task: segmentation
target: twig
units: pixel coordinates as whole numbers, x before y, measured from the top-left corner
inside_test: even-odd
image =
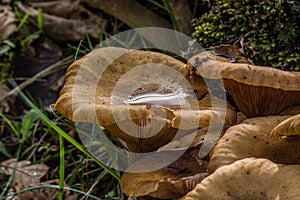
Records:
[[[10,96],[15,94],[16,93],[18,89],[23,89],[34,82],[43,78],[57,71],[66,67],[73,62],[73,56],[69,56],[51,65],[45,69],[41,71],[32,77],[27,79],[27,80],[22,83],[17,87],[12,90],[5,95],[0,98],[0,102],[1,101]]]

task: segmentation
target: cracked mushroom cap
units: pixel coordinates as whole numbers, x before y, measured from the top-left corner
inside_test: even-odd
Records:
[[[214,173],[206,178],[184,197],[181,200],[202,200],[206,199],[219,200],[229,200],[238,199],[249,200],[270,199],[274,200],[280,199],[285,200],[290,199],[292,200],[299,199],[300,193],[300,165],[288,165],[276,164],[269,160],[265,159],[246,158],[242,160],[237,161],[230,165],[224,166],[215,171]]]
[[[129,150],[136,152],[146,152],[155,150],[159,147],[171,141],[178,131],[178,129],[197,129],[203,120],[206,122],[210,120],[203,119],[202,119],[198,112],[199,108],[197,96],[202,96],[208,91],[202,79],[191,80],[184,63],[164,54],[148,51],[134,50],[112,47],[96,49],[82,58],[76,61],[68,68],[66,76],[66,82],[54,107],[65,117],[75,122],[85,122],[97,124],[97,123],[125,142]],[[217,120],[223,120],[216,111],[211,111],[210,116],[213,120],[216,115]],[[189,93],[196,89],[196,97]]]
[[[300,134],[300,114],[296,115],[283,121],[274,128],[270,133],[271,137],[276,138],[281,138],[284,136],[299,136]]]
[[[226,90],[230,94],[237,106],[247,117],[266,116],[279,114],[283,110],[300,104],[299,98],[300,94],[300,72],[292,72],[284,71],[268,67],[256,66],[248,64],[240,63],[221,62],[216,59],[208,52],[196,55],[189,60],[187,67],[190,70],[194,70],[196,74],[200,75],[204,78],[211,79],[222,79]]]
[[[149,196],[162,199],[169,199],[181,197],[183,196],[193,189],[196,185],[198,183],[208,175],[207,170],[207,161],[199,159],[198,156],[199,148],[191,148],[184,153],[179,159],[172,163],[172,151],[161,152],[150,158],[148,157],[143,158],[134,163],[129,167],[128,171],[139,171],[139,169],[150,168],[157,168],[156,164],[157,165],[162,162],[166,162],[166,160],[170,160],[171,164],[160,169],[155,171],[143,173],[132,173],[126,172],[122,175],[121,184],[122,191],[127,195],[131,197],[136,197]]]
[[[220,167],[248,157],[265,158],[277,163],[288,164],[300,164],[300,139],[290,140],[280,140],[276,141],[269,136],[270,131],[281,122],[290,117],[291,116],[270,116],[266,117],[261,117],[248,119],[239,124],[228,129],[212,151],[210,157],[210,161],[208,167],[210,174]]]

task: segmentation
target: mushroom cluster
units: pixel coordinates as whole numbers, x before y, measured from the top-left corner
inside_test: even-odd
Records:
[[[187,199],[261,199],[275,199],[279,196],[290,198],[300,194],[296,189],[300,184],[300,179],[289,180],[290,177],[299,176],[300,162],[300,128],[300,73],[286,72],[271,68],[252,65],[248,63],[236,63],[228,62],[210,52],[203,52],[192,57],[186,64],[170,56],[156,52],[140,50],[131,50],[114,47],[98,48],[76,61],[67,69],[66,82],[54,107],[64,116],[72,121],[97,124],[102,128],[107,130],[121,142],[128,153],[129,164],[122,176],[121,186],[125,194],[131,197],[148,197],[164,199],[180,198]],[[217,80],[222,81],[228,96],[233,100],[229,103],[215,96],[208,84],[209,80]],[[281,188],[286,186],[294,192],[289,195]],[[266,188],[257,186],[263,179]],[[276,192],[266,190],[273,186]],[[278,173],[287,175],[278,178]],[[294,186],[287,186],[292,182]]]
[[[201,54],[197,55],[190,59],[187,65],[189,69],[195,68],[202,69],[196,71],[200,77],[212,79],[219,78],[214,70],[217,69],[208,67],[213,64],[217,67],[218,74],[220,73],[226,90],[234,102],[236,108],[240,116],[236,124],[227,129],[210,153],[208,167],[209,176],[201,181],[194,189],[182,198],[183,200],[198,199],[216,199],[220,200],[239,199],[298,199],[300,194],[298,189],[300,185],[300,137],[296,137],[300,134],[300,72],[287,72],[263,66],[256,66],[245,63],[231,63],[222,61],[212,53],[208,55],[214,63],[202,62],[198,60],[207,60],[206,55]]]

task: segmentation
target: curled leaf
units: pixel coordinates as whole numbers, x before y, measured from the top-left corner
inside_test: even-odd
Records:
[[[2,40],[10,36],[16,29],[16,24],[17,20],[15,14],[12,12],[10,7],[6,6],[0,6],[0,44]]]

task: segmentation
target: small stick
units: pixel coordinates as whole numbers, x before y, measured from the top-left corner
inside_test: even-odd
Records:
[[[19,89],[21,90],[28,86],[34,82],[39,80],[46,76],[50,75],[50,74],[55,72],[66,67],[73,62],[73,56],[69,56],[51,65],[45,69],[39,72],[35,75],[33,77],[29,78],[17,87],[13,89],[5,95],[0,98],[0,102],[1,101],[12,95],[14,95],[17,91]],[[60,67],[63,66],[62,68]]]

